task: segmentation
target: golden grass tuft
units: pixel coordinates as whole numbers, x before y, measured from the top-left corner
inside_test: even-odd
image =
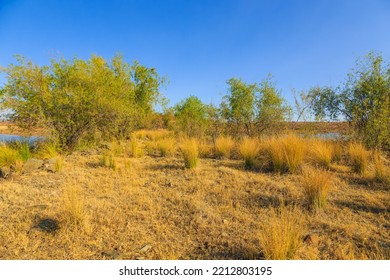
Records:
[[[144,156],[144,151],[140,143],[135,140],[134,140],[129,143],[130,147],[129,148],[131,157],[136,158],[140,158]]]
[[[301,212],[295,208],[283,206],[281,208],[277,209],[272,208],[269,215],[269,218],[264,220],[259,236],[260,243],[265,259],[270,260],[285,260],[294,259],[297,257],[297,253],[302,243],[303,227],[303,217]]]
[[[213,145],[209,143],[206,141],[199,140],[198,143],[199,156],[202,158],[212,158],[213,156]]]
[[[104,153],[100,158],[100,165],[107,168],[111,169],[115,171],[117,170],[117,162],[115,158],[112,154],[113,153]]]
[[[283,140],[285,163],[287,170],[291,173],[298,173],[301,169],[303,162],[306,150],[306,145],[305,140],[297,136],[293,135],[289,135],[283,138]]]
[[[280,138],[273,137],[271,138],[266,140],[264,144],[264,152],[265,152],[271,167],[274,172],[278,172],[279,173],[283,171],[285,165],[284,162],[284,149],[282,141],[280,141]]]
[[[361,174],[363,175],[366,171],[368,166],[369,157],[369,153],[361,143],[350,143],[349,147],[348,148],[348,152],[349,160],[352,166],[352,170],[356,173]]]
[[[390,182],[390,173],[388,169],[386,167],[384,160],[380,154],[379,152],[375,152],[374,157],[374,180],[378,182],[386,183]]]
[[[244,138],[240,144],[239,149],[241,155],[244,160],[244,165],[246,169],[253,169],[255,166],[256,159],[258,156],[260,149],[259,142],[257,139],[251,138]]]
[[[301,178],[301,184],[303,188],[304,194],[309,204],[312,209],[320,209],[325,207],[327,203],[327,197],[331,188],[331,175],[326,171],[319,169],[306,168],[303,170],[303,174]]]
[[[321,167],[326,169],[330,169],[332,161],[334,157],[335,153],[335,149],[333,143],[329,141],[318,139],[314,139],[310,142],[309,151],[309,155],[310,159],[316,166]]]
[[[6,167],[15,166],[20,161],[22,161],[22,158],[19,152],[16,150],[10,147],[6,146],[0,146],[0,168],[2,167]]]
[[[216,157],[221,158],[230,158],[231,154],[232,151],[235,145],[235,144],[234,140],[229,136],[227,137],[221,136],[223,137],[218,137],[215,142],[215,153]]]
[[[176,150],[176,142],[174,138],[164,138],[166,139],[161,139],[156,141],[156,147],[162,157],[173,156]]]
[[[64,218],[69,225],[74,226],[81,226],[87,228],[89,220],[86,211],[84,198],[82,194],[81,188],[74,185],[67,185],[64,190],[62,202],[62,209],[64,213]]]
[[[172,132],[168,130],[162,129],[158,129],[160,130],[139,130],[134,132],[133,135],[135,138],[140,139],[148,139],[153,141],[162,139],[173,136],[172,135]]]
[[[56,157],[58,154],[57,147],[55,143],[51,142],[43,142],[39,144],[34,154],[34,157],[37,157],[43,159],[50,159]]]
[[[181,147],[181,151],[184,161],[185,168],[190,169],[192,169],[196,167],[198,163],[198,158],[199,154],[198,149],[198,144],[196,140],[197,139],[188,139],[184,140]]]

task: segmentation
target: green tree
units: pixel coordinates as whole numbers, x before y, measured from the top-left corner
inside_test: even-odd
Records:
[[[202,137],[203,134],[207,126],[207,107],[198,97],[194,96],[190,96],[176,105],[175,104],[174,110],[174,114],[178,125],[181,131],[183,131],[190,137]]]
[[[124,137],[133,129],[140,125],[139,114],[147,115],[157,98],[160,79],[154,69],[149,69],[136,63],[132,66],[122,60],[121,56],[115,56],[109,64],[101,57],[93,56],[87,61],[78,58],[68,61],[64,59],[52,60],[51,65],[40,67],[21,57],[17,58],[17,64],[12,64],[4,70],[8,76],[7,82],[4,89],[3,107],[11,109],[10,119],[26,129],[37,127],[48,129],[59,143],[61,148],[72,151],[83,137],[99,130],[104,137]]]
[[[352,124],[356,132],[356,136],[360,138],[369,147],[390,149],[390,68],[384,64],[382,56],[372,52],[367,55],[365,60],[357,62],[356,68],[349,75],[345,84],[336,88],[326,87],[316,87],[311,89],[308,94],[311,99],[311,108],[314,114],[318,118],[322,118],[327,117],[333,120],[337,119],[341,116]]]
[[[281,91],[276,89],[276,84],[272,81],[272,77],[270,76],[261,82],[259,88],[259,94],[256,99],[256,129],[259,134],[265,131],[275,131],[279,129],[281,125],[288,117],[291,112],[291,108],[287,105],[285,100],[281,97]]]

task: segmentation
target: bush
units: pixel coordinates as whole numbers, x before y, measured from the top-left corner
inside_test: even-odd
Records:
[[[280,209],[271,209],[269,218],[262,223],[263,228],[259,235],[260,243],[265,259],[270,260],[285,260],[294,259],[302,241],[302,235],[303,231],[302,224],[303,219],[302,217],[302,213],[295,208],[282,206]]]
[[[367,171],[369,157],[369,153],[362,144],[358,143],[351,143],[349,146],[348,151],[349,159],[352,166],[352,168],[355,173],[363,174]]]
[[[194,139],[187,139],[186,141],[185,139],[181,147],[181,150],[184,161],[185,168],[190,169],[194,168],[197,166],[198,162],[198,144],[196,140]]]
[[[246,169],[253,169],[255,166],[255,162],[260,150],[259,142],[257,139],[249,138],[245,138],[241,143],[239,149],[241,155],[244,160],[245,164],[244,164]]]
[[[230,137],[218,137],[215,142],[215,155],[219,158],[225,157],[226,158],[230,158],[231,153],[233,148],[235,144],[232,138]]]
[[[301,180],[301,184],[303,188],[305,196],[308,202],[312,209],[320,209],[325,207],[327,202],[327,197],[331,187],[331,178],[329,173],[325,171],[318,169],[310,169],[308,168],[303,171],[303,174]]]

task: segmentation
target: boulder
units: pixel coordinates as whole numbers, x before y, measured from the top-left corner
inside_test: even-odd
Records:
[[[33,158],[29,158],[24,164],[22,169],[22,173],[27,174],[32,172],[42,167],[45,161]]]
[[[57,172],[57,163],[59,159],[57,158],[59,157],[55,157],[45,161],[42,167],[45,170],[51,172]]]
[[[6,179],[10,174],[11,172],[10,168],[6,166],[2,167],[0,169],[0,178]]]

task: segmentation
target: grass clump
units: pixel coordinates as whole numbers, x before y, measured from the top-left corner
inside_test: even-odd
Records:
[[[241,155],[244,160],[244,164],[246,169],[253,169],[255,166],[255,162],[257,157],[260,150],[259,142],[257,139],[249,138],[245,138],[241,143],[239,149]]]
[[[170,156],[174,155],[174,154],[176,150],[176,142],[174,138],[164,138],[166,139],[161,139],[157,141],[156,140],[156,145],[157,149],[162,157]]]
[[[312,141],[310,146],[309,151],[310,158],[313,163],[318,166],[326,169],[330,169],[333,158],[335,154],[335,152],[334,145],[329,141],[322,140],[318,139],[316,139]]]
[[[50,159],[55,157],[59,155],[58,154],[57,145],[53,142],[46,141],[48,142],[43,142],[39,143],[34,154],[35,157],[43,159]]]
[[[198,148],[198,144],[196,140],[194,139],[185,139],[183,143],[181,149],[181,151],[184,161],[185,168],[190,169],[192,169],[196,167],[198,163],[198,157],[199,153]]]
[[[130,148],[130,153],[131,157],[136,158],[140,158],[144,156],[144,151],[141,145],[136,140],[129,142]]]
[[[294,135],[288,135],[290,136],[286,136],[283,140],[283,143],[285,163],[287,170],[291,173],[298,173],[300,170],[304,159],[305,153],[305,144],[304,139],[298,137]]]
[[[279,138],[274,137],[267,140],[264,145],[264,149],[269,161],[271,169],[275,172],[279,172],[278,173],[282,172],[285,166],[284,161],[284,149],[283,144],[280,140]]]
[[[100,165],[107,168],[111,169],[115,171],[117,170],[117,164],[115,158],[112,154],[108,153],[106,153],[102,155],[100,159]]]
[[[27,141],[16,141],[8,144],[9,147],[17,151],[20,155],[22,161],[25,162],[31,157],[30,145],[29,144]]]
[[[213,157],[213,145],[209,143],[206,141],[198,141],[198,144],[199,156],[203,158],[209,158]]]
[[[6,146],[0,146],[0,168],[3,167],[8,167],[12,166],[14,167],[22,162],[22,158],[19,152],[16,150],[10,147]]]
[[[265,259],[272,260],[287,260],[296,258],[298,250],[302,242],[302,235],[303,231],[302,224],[303,219],[302,217],[302,213],[293,207],[282,206],[280,209],[271,208],[269,219],[265,221],[259,236],[261,246]]]
[[[227,137],[218,137],[215,142],[215,153],[216,157],[221,158],[230,158],[230,156],[235,144],[234,140],[229,136]]]
[[[352,170],[356,173],[360,174],[364,174],[367,170],[369,157],[369,153],[362,144],[358,143],[351,143],[348,148],[348,154],[350,162],[352,166]]]
[[[390,173],[386,167],[385,163],[379,152],[376,152],[374,155],[374,180],[378,182],[385,183],[390,182]]]
[[[301,182],[305,196],[309,204],[312,209],[320,209],[325,207],[327,203],[327,197],[329,193],[331,186],[331,178],[329,173],[323,170],[319,169],[305,168],[301,180]]]
[[[62,207],[65,215],[64,214],[65,219],[69,225],[76,226],[81,226],[88,230],[88,220],[89,222],[88,216],[86,212],[84,198],[83,199],[81,188],[71,185],[70,186],[66,186],[63,195]]]

